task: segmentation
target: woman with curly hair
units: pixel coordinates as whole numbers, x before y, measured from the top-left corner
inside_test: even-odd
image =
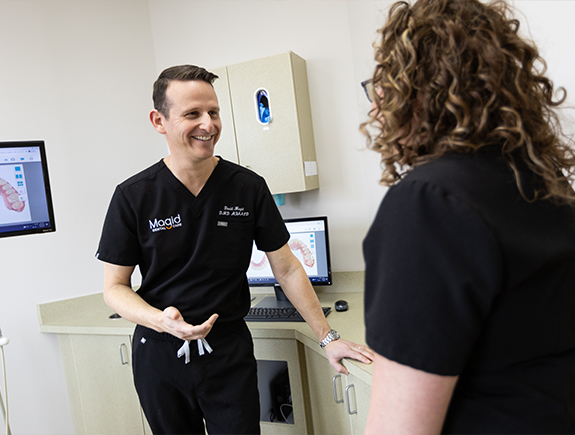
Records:
[[[373,370],[372,395],[366,434],[496,433],[575,433],[575,194],[570,184],[574,179],[575,156],[570,141],[563,134],[555,109],[565,101],[565,90],[555,100],[553,83],[545,76],[545,64],[533,43],[518,36],[519,25],[504,0],[488,4],[475,0],[418,0],[412,5],[401,1],[392,6],[375,48],[376,69],[371,80],[364,84],[372,102],[369,120],[362,127],[370,148],[382,154],[383,183],[390,186],[364,242],[367,343],[377,352]]]

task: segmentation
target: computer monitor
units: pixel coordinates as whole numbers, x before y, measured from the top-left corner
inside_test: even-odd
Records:
[[[305,272],[313,285],[331,285],[332,283],[327,217],[310,217],[284,220],[287,229],[290,234],[289,247],[301,263]],[[276,298],[281,301],[287,301],[273,274],[267,258],[263,252],[258,250],[254,243],[250,264],[247,272],[248,284],[252,286],[273,286],[276,293]]]
[[[44,141],[21,141],[19,142],[0,142],[0,237],[5,237],[39,233],[47,233],[56,231],[51,193],[48,174],[45,146]]]

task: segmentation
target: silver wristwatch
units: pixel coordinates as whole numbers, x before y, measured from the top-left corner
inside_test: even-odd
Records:
[[[340,336],[338,332],[332,329],[333,330],[330,330],[326,336],[319,344],[322,349],[326,347],[327,345],[333,341],[340,339]]]

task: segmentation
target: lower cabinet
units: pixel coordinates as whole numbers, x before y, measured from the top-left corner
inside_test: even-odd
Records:
[[[337,374],[320,350],[311,350],[296,339],[276,338],[254,338],[254,348],[256,359],[268,367],[269,379],[259,379],[262,411],[261,431],[263,435],[299,435],[304,434],[329,435],[363,434],[369,405],[370,385],[352,374],[346,376]],[[115,434],[138,435],[152,435],[139,403],[133,382],[131,363],[131,336],[109,335],[59,334],[74,428],[76,435],[106,435]],[[275,415],[274,422],[270,422],[269,415]],[[279,409],[277,403],[280,393],[281,397]],[[259,376],[264,376],[264,370],[260,370]],[[280,412],[285,418],[277,419]]]
[[[350,373],[348,376],[337,374],[324,356],[313,350],[306,348],[305,357],[309,389],[311,414],[312,418],[313,433],[317,435],[335,435],[364,434],[365,427],[369,405],[370,387],[367,383]]]
[[[74,427],[76,435],[108,435],[112,434],[151,435],[151,431],[141,409],[133,383],[131,364],[131,336],[59,334]]]
[[[131,336],[67,334],[59,334],[73,422],[76,435],[106,435],[115,434],[138,435],[153,435],[141,409],[133,381],[131,363]],[[300,366],[300,354],[303,358],[303,346],[294,339],[254,339],[254,350],[257,359],[287,368],[289,386],[288,403],[279,411],[289,415],[286,422],[277,422],[261,421],[262,435],[303,434],[308,433],[305,394]],[[262,396],[273,396],[272,382],[262,382]],[[265,406],[271,407],[269,398]],[[270,414],[271,408],[263,412]]]
[[[277,422],[261,421],[261,435],[304,434],[309,433],[306,403],[307,405],[307,389],[303,389],[305,384],[300,366],[300,362],[304,354],[303,345],[294,339],[280,339],[254,338],[254,352],[257,360],[269,362],[286,362],[287,366],[291,404],[284,407],[286,416],[290,410],[291,414],[286,422]],[[270,402],[267,397],[274,394],[273,386],[267,381],[262,382],[262,375],[260,367],[258,366],[259,383],[262,411],[264,415],[269,415]],[[272,388],[271,395],[268,388]]]

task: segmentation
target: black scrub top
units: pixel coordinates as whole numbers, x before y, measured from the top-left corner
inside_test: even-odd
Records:
[[[223,327],[246,316],[250,306],[249,289],[246,278],[253,242],[263,251],[276,251],[290,239],[279,212],[263,178],[249,170],[221,159],[197,198],[176,178],[162,161],[125,181],[116,188],[105,220],[97,255],[100,260],[117,265],[139,266],[142,276],[142,284],[137,293],[151,305],[161,310],[173,305],[181,312],[185,320],[192,324],[202,323],[215,312],[220,316],[214,327]]]
[[[540,201],[529,203],[520,196],[511,169],[491,150],[477,153],[446,156],[415,168],[386,194],[371,228],[364,241],[364,255],[366,263],[365,294],[365,316],[368,344],[381,355],[405,365],[439,375],[458,375],[459,379],[443,429],[444,433],[575,433],[575,215],[572,208]],[[528,195],[533,177],[525,170],[523,178]]]

